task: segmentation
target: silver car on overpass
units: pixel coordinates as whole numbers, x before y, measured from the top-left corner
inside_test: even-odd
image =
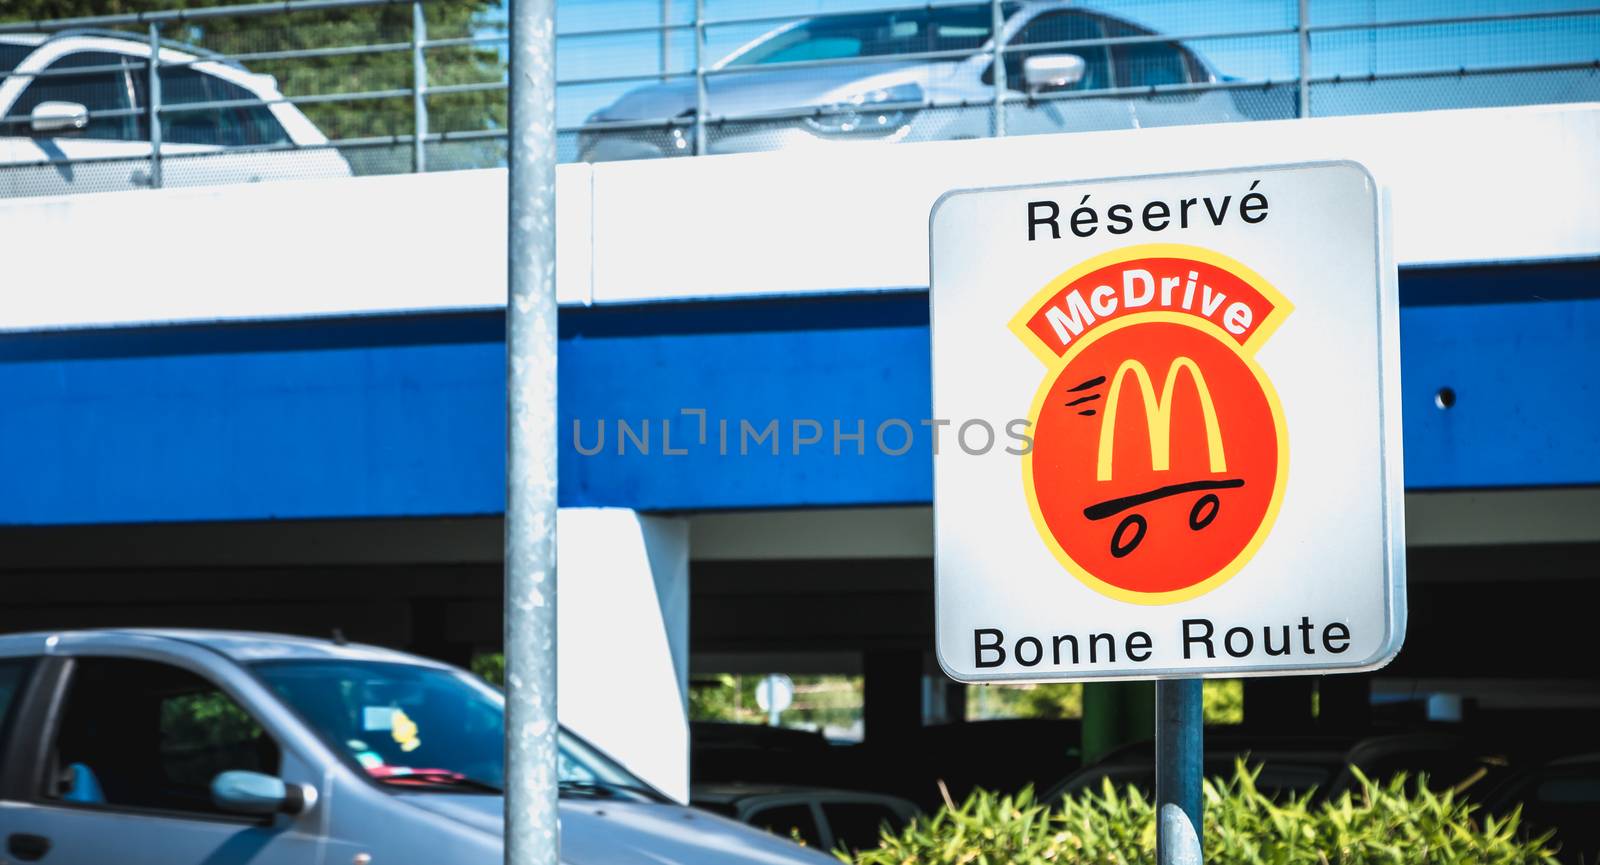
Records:
[[[706,153],[726,153],[872,142],[941,140],[993,135],[995,64],[992,57],[993,9],[987,5],[929,6],[886,12],[832,14],[803,19],[767,32],[717,63],[706,74]],[[1293,90],[1285,88],[1265,101],[1259,91],[1242,98],[1235,89],[1194,87],[1222,80],[1191,48],[1114,16],[1054,0],[1007,1],[1001,5],[1007,135],[1230,121],[1292,115]],[[636,88],[590,116],[579,138],[580,159],[594,161],[685,155],[695,152],[696,81],[684,78]]]
[[[272,635],[207,631],[113,630],[0,636],[0,862],[54,865],[221,865],[498,865],[502,862],[504,713],[502,694],[464,671],[417,657],[378,648]],[[569,865],[651,862],[657,865],[822,865],[838,860],[728,819],[675,804],[579,737],[562,730],[559,746],[561,861]]]

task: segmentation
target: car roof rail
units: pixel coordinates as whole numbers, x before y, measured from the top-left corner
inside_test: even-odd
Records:
[[[47,36],[46,43],[63,38],[91,36],[96,37],[120,39],[148,46],[149,41],[146,36],[131,31],[88,27],[90,28],[70,28],[52,32]],[[249,71],[239,62],[219,52],[199,46],[170,39],[161,38],[158,42],[162,47],[191,54],[206,61],[220,63],[242,71]]]

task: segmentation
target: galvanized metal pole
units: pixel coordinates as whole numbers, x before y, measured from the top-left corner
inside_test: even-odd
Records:
[[[151,149],[150,158],[150,186],[155,190],[163,187],[163,171],[161,151],[162,145],[162,132],[160,117],[162,95],[159,71],[160,37],[159,24],[152,22],[148,29],[149,58],[147,63],[148,119],[149,129],[148,138]]]
[[[556,164],[554,0],[511,0],[508,12],[510,31],[507,359],[508,395],[507,503],[505,525],[506,774],[505,799],[505,861],[510,865],[557,865],[559,858],[556,683],[557,345],[555,286],[555,168]]]
[[[412,7],[413,30],[412,34],[413,98],[414,125],[413,138],[413,170],[417,173],[426,172],[425,140],[429,129],[426,101],[427,73],[425,53],[427,30],[423,6],[420,0],[413,0]]]
[[[704,0],[695,0],[693,27],[696,94],[695,111],[695,128],[694,133],[695,155],[705,155],[708,147],[708,138],[706,125],[708,94],[704,59],[705,49]]]
[[[1157,865],[1202,865],[1202,811],[1201,782],[1203,766],[1202,683],[1198,678],[1156,681],[1156,761]]]
[[[1309,0],[1298,0],[1297,26],[1299,41],[1298,64],[1298,118],[1310,118],[1310,55]]]
[[[995,138],[1006,136],[1005,97],[1008,84],[1004,60],[1004,54],[1002,42],[1002,31],[1004,17],[1001,0],[991,0],[992,53],[993,119],[992,126]]]

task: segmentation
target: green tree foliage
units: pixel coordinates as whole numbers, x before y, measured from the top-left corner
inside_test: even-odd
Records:
[[[219,691],[208,691],[169,698],[161,703],[161,728],[168,739],[195,747],[211,747],[258,739],[264,734],[261,728],[237,703]]]
[[[240,62],[252,71],[275,76],[284,95],[291,97],[404,89],[412,86],[410,5],[366,7],[204,20],[166,25],[162,37],[228,55],[377,44],[391,50],[309,58],[246,58]],[[352,101],[301,103],[300,108],[331,139],[410,134],[414,120],[410,95]],[[239,0],[8,0],[0,5],[0,20],[49,20],[74,17],[228,5]],[[502,89],[428,96],[429,127],[432,132],[500,129],[506,126],[506,94]],[[429,87],[503,81],[506,68],[499,45],[494,44],[432,48],[425,53]],[[500,33],[504,26],[488,13],[499,5],[493,0],[437,0],[423,5],[430,40]]]
[[[1083,685],[1074,683],[1032,685],[969,685],[967,701],[969,716],[975,720],[994,718],[1081,718],[1083,713]],[[1206,724],[1237,724],[1243,721],[1243,683],[1239,680],[1206,680],[1203,687],[1203,711]]]
[[[218,772],[258,755],[265,732],[240,706],[222,692],[213,690],[170,696],[160,703],[160,745],[163,769],[169,780],[200,787],[208,785]]]
[[[476,654],[470,661],[471,671],[492,685],[503,688],[505,679],[505,658],[502,652]]]
[[[756,717],[755,690],[759,677],[736,677],[730,674],[718,674],[713,676],[699,677],[690,682],[688,698],[688,715],[691,720],[742,722],[757,723],[766,719]]]
[[[1244,716],[1244,689],[1242,680],[1231,679],[1229,680],[1205,680],[1202,686],[1202,710],[1204,722],[1211,725],[1234,724],[1242,724]]]
[[[783,724],[821,730],[849,728],[860,719],[863,703],[863,682],[860,676],[824,675],[796,675],[791,677],[795,687],[794,703],[780,715]],[[767,724],[768,714],[759,708],[755,698],[756,689],[763,675],[720,675],[697,677],[690,683],[688,718],[695,721],[719,721]]]
[[[1044,719],[1081,718],[1083,711],[1083,685],[1075,683],[1065,684],[1018,685],[970,685],[967,689],[967,716],[974,720],[1001,718],[1040,718]]]
[[[1265,795],[1254,785],[1257,773],[1240,762],[1232,779],[1208,779],[1204,784],[1206,862],[1223,865],[1556,865],[1546,837],[1523,838],[1517,814],[1495,820],[1448,791],[1437,794],[1402,777],[1382,785],[1363,778],[1358,789],[1329,802],[1313,803],[1309,795],[1279,801]],[[1145,865],[1154,862],[1155,829],[1153,804],[1132,787],[1120,793],[1107,781],[1100,793],[1086,792],[1057,804],[1037,802],[1029,789],[1011,797],[976,791],[960,805],[917,820],[899,834],[885,833],[879,848],[839,859],[855,865]]]

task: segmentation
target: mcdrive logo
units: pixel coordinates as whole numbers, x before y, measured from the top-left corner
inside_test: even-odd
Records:
[[[1047,284],[1011,322],[1011,328],[1045,364],[1047,371],[1029,412],[1035,445],[1023,461],[1023,485],[1040,538],[1069,573],[1101,594],[1132,603],[1164,604],[1198,597],[1228,580],[1250,559],[1270,531],[1283,497],[1288,465],[1286,426],[1275,391],[1253,355],[1293,308],[1271,285],[1243,264],[1204,248],[1173,244],[1147,244],[1117,250],[1079,264]]]

